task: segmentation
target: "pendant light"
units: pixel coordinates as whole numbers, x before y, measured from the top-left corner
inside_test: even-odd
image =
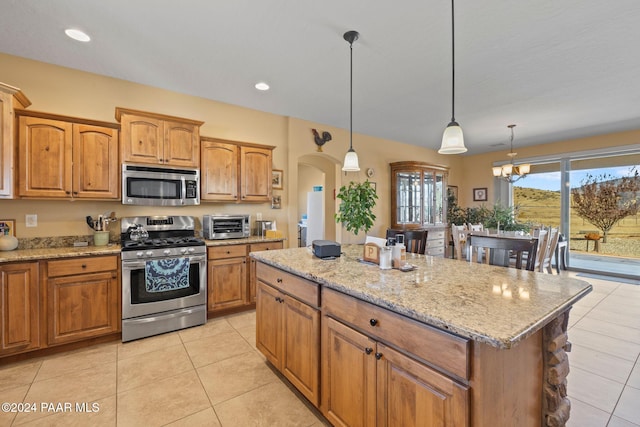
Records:
[[[514,165],[514,159],[517,153],[513,152],[513,145],[514,133],[513,129],[516,125],[512,124],[507,126],[511,130],[510,143],[510,151],[507,155],[510,159],[509,163],[501,166],[492,167],[493,176],[501,179],[512,184],[525,177],[530,171],[530,164],[526,164]]]
[[[451,3],[452,21],[451,19],[452,27],[452,116],[451,121],[446,128],[443,135],[441,147],[437,152],[441,154],[460,154],[468,151],[464,144],[463,132],[460,126],[455,119],[455,54],[454,31],[454,0],[452,0]]]
[[[350,44],[350,147],[345,156],[342,171],[349,172],[356,172],[360,171],[359,163],[357,155],[353,147],[352,142],[353,124],[352,126],[353,110],[353,100],[352,102],[353,94],[353,42],[359,38],[359,32],[351,30],[347,32],[343,35],[344,39]]]

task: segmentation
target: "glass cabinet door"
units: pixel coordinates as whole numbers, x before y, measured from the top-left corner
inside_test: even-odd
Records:
[[[440,225],[446,222],[446,187],[447,169],[445,168],[420,162],[407,161],[391,163],[391,186],[392,190],[391,201],[391,228],[420,228],[435,225]]]
[[[404,224],[421,224],[421,211],[420,207],[422,199],[421,188],[421,177],[420,172],[398,172],[396,176],[396,187],[397,201],[396,206],[398,220]]]

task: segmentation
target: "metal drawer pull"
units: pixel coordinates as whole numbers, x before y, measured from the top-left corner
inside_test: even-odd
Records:
[[[369,320],[369,322],[372,327],[374,327],[378,324],[378,320],[373,318]]]

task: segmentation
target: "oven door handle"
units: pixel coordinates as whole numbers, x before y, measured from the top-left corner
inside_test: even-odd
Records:
[[[176,318],[195,313],[202,310],[202,308],[194,308],[192,309],[182,309],[178,312],[171,313],[167,314],[160,314],[156,316],[140,318],[126,319],[127,323],[132,324],[144,324],[154,322],[160,320],[164,320]]]
[[[123,269],[128,269],[130,270],[144,268],[148,260],[129,260],[121,262]],[[207,258],[203,255],[199,255],[197,256],[191,256],[193,257],[185,256],[190,259],[190,263],[203,263]],[[184,258],[181,256],[177,258]]]

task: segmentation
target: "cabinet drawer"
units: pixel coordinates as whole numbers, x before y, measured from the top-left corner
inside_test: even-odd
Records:
[[[445,239],[445,231],[443,230],[429,230],[428,233],[427,237],[428,241],[433,240],[441,240]]]
[[[326,314],[355,327],[371,337],[387,343],[399,349],[412,354],[438,368],[464,379],[469,379],[469,340],[451,334],[413,320],[376,306],[327,288],[323,288],[322,292],[323,310]]]
[[[445,250],[445,248],[441,245],[437,246],[439,247],[428,247],[425,252],[426,255],[435,256],[444,256]]]
[[[248,245],[226,245],[224,246],[217,246],[208,248],[208,259],[219,259],[241,257],[247,257],[247,249]]]
[[[444,240],[442,239],[438,239],[440,240],[429,240],[426,242],[426,246],[427,248],[431,248],[444,247]]]
[[[256,278],[314,307],[319,307],[319,290],[317,284],[260,262],[256,264]]]
[[[78,258],[50,261],[48,261],[47,266],[48,269],[47,274],[48,277],[55,277],[72,275],[98,272],[118,270],[118,256],[105,256],[103,257],[96,257]]]
[[[255,243],[250,245],[250,252],[254,252],[270,250],[281,249],[283,248],[283,242],[281,241],[273,241],[275,242]]]

